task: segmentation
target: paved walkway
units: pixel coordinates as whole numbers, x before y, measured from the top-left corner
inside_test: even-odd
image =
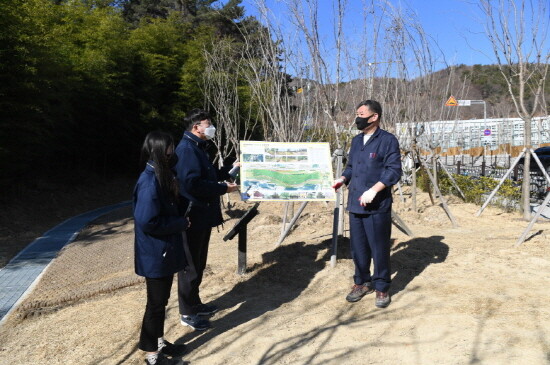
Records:
[[[37,279],[42,272],[56,256],[60,249],[75,239],[78,234],[87,224],[95,219],[116,209],[130,205],[132,201],[126,201],[121,203],[100,208],[74,217],[67,220],[48,231],[41,237],[32,242],[8,263],[4,268],[0,269],[0,323],[15,306],[18,300],[22,299],[31,286]]]

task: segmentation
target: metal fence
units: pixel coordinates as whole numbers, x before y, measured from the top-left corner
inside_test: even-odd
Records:
[[[446,169],[451,173],[467,176],[473,176],[477,177],[484,176],[493,178],[500,181],[509,169],[505,168],[488,166],[484,164],[476,166],[469,165],[463,166],[459,160],[454,164],[445,164]],[[541,171],[530,171],[531,180],[530,182],[531,200],[534,202],[542,203],[548,191],[550,191],[550,185]],[[522,170],[516,167],[506,178],[520,185],[523,178],[523,174]]]

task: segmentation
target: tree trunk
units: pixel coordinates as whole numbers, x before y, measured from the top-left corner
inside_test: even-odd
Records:
[[[524,167],[522,187],[522,200],[523,216],[524,220],[529,221],[531,220],[530,195],[530,160],[531,156],[530,149],[532,147],[531,134],[531,118],[524,118],[524,138],[526,150],[524,161]]]
[[[414,212],[416,213],[418,212],[417,207],[417,185],[416,164],[416,144],[413,144],[413,148],[411,153],[412,155],[413,160],[412,177],[412,207]]]
[[[437,188],[439,183],[438,180],[437,167],[437,163],[435,158],[435,154],[432,154],[432,166],[433,174],[435,185],[433,186],[433,190],[432,192],[434,197],[437,198],[436,188]]]

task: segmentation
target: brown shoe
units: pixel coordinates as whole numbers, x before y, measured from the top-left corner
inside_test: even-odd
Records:
[[[363,284],[354,284],[352,288],[352,291],[346,296],[346,300],[349,302],[355,302],[359,301],[362,297],[373,292],[374,292],[374,290],[371,286],[371,282],[367,282]]]
[[[391,298],[389,292],[384,292],[376,291],[376,296],[375,303],[376,307],[381,308],[386,308],[390,303],[391,302]]]

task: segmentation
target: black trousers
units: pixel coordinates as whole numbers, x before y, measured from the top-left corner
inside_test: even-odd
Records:
[[[189,315],[196,314],[194,307],[202,303],[199,294],[199,287],[202,281],[203,275],[207,260],[209,244],[212,228],[202,229],[195,229],[191,226],[187,231],[187,244],[185,249],[189,264],[188,268],[184,271],[178,272],[178,297],[180,314],[185,315]]]
[[[140,335],[139,348],[144,351],[149,352],[156,352],[158,349],[158,338],[163,337],[164,333],[165,310],[170,296],[171,287],[173,279],[173,275],[160,278],[146,278],[147,298],[146,310],[144,315]]]

